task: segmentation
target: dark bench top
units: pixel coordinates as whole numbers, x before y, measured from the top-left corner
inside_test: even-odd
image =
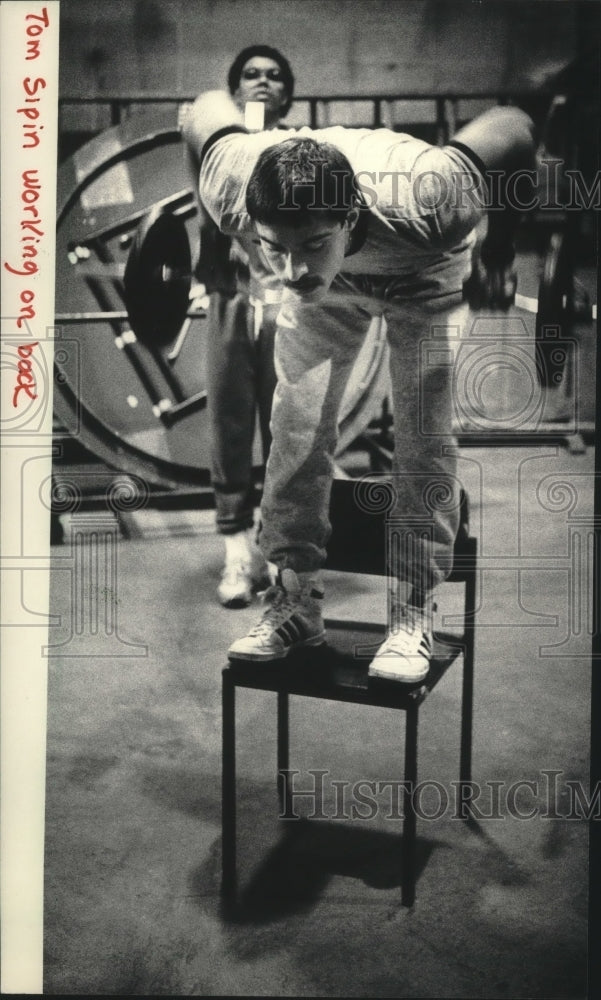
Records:
[[[443,676],[463,649],[461,637],[444,634],[435,634],[434,653],[429,673],[423,681],[411,684],[368,677],[368,666],[375,650],[382,640],[381,632],[359,632],[349,629],[332,634],[328,630],[328,640],[324,645],[296,650],[283,660],[265,662],[231,659],[224,671],[237,686],[318,698],[402,709],[421,703]]]

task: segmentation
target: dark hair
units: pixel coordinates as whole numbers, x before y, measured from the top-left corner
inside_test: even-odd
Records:
[[[277,49],[264,45],[253,45],[244,49],[237,55],[228,72],[228,82],[229,92],[233,95],[238,88],[243,68],[250,59],[256,56],[269,58],[278,63],[281,71],[288,100],[282,107],[281,116],[285,116],[291,107],[294,90],[294,77],[290,65],[287,60]]]
[[[350,162],[337,147],[308,138],[294,137],[271,146],[261,153],[249,179],[246,195],[246,207],[251,219],[267,225],[284,224],[299,227],[307,223],[317,210],[342,224],[351,208],[361,200]]]

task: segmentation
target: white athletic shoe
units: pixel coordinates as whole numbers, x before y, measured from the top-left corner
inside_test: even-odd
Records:
[[[253,539],[250,532],[241,532],[224,536],[226,551],[225,563],[218,589],[218,596],[222,606],[230,608],[242,608],[250,605],[254,592],[269,585],[268,565]]]
[[[292,650],[302,647],[319,645],[326,639],[320,604],[324,592],[314,574],[302,573],[297,575],[292,569],[283,569],[280,574],[279,582],[265,592],[265,601],[269,605],[258,624],[244,637],[235,641],[228,651],[229,658],[266,661],[284,659]]]
[[[399,605],[393,612],[392,618],[393,622],[386,639],[380,647],[370,665],[368,671],[370,677],[409,683],[419,682],[426,677],[429,671],[433,645],[431,619],[432,605],[423,609],[408,605]]]

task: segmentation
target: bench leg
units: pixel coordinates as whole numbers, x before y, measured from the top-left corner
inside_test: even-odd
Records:
[[[230,901],[236,897],[236,790],[235,755],[236,751],[235,714],[235,687],[227,667],[222,674],[222,883],[221,888],[223,896]]]
[[[415,898],[415,890],[416,874],[415,870],[416,838],[416,816],[414,804],[414,793],[417,781],[418,706],[413,704],[406,710],[406,716],[404,792],[402,846],[402,905],[409,907],[413,905]]]
[[[277,696],[277,775],[280,818],[291,816],[291,799],[289,787],[289,700],[287,692],[278,691]]]
[[[465,637],[465,645],[462,688],[461,719],[460,779],[462,802],[465,801],[463,797],[467,790],[464,785],[472,780],[472,741],[473,719],[474,668],[475,656],[475,629],[474,618],[476,606],[476,574],[475,565],[466,582],[465,607],[466,620],[464,633]]]

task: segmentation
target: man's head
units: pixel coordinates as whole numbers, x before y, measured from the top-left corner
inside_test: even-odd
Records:
[[[347,159],[335,146],[308,138],[293,138],[263,150],[249,180],[246,196],[246,208],[253,221],[268,263],[293,295],[303,301],[314,302],[322,298],[343,266],[344,258],[350,248],[352,232],[358,222],[360,197],[352,169]]]
[[[283,55],[276,49],[263,45],[254,45],[242,50],[235,59],[228,73],[228,84],[230,92],[242,112],[247,101],[259,101],[265,105],[265,128],[275,127],[287,113],[291,105],[294,89],[294,79],[290,65]]]

